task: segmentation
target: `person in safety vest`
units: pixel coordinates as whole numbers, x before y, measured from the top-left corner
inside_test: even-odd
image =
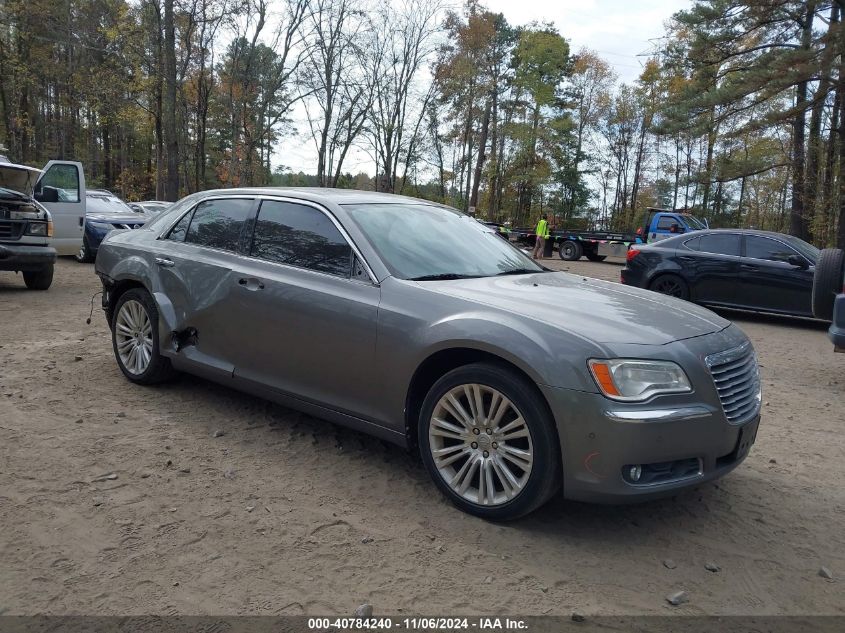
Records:
[[[544,214],[539,221],[535,231],[536,237],[535,246],[532,253],[532,259],[538,259],[538,252],[541,259],[542,259],[545,242],[549,235],[547,216]]]

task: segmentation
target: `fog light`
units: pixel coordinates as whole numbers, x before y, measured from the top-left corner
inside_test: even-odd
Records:
[[[642,467],[639,465],[635,465],[630,467],[629,473],[629,477],[631,481],[636,482],[640,479],[642,472]]]

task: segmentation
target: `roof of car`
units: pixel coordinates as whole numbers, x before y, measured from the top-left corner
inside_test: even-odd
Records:
[[[258,195],[283,195],[315,201],[330,201],[338,205],[365,204],[378,204],[403,203],[428,204],[440,206],[439,203],[401,195],[361,190],[312,187],[258,187],[254,188],[219,189],[202,192],[206,195],[237,195],[241,194]]]
[[[793,237],[788,234],[765,230],[755,229],[743,229],[722,228],[720,229],[702,229],[680,234],[675,237],[682,237],[691,238],[702,234],[723,233],[729,233],[744,234],[766,236],[783,238],[786,237]]]

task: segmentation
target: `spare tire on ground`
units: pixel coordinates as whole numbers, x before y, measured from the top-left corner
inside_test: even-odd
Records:
[[[812,295],[812,305],[813,313],[816,318],[830,321],[832,319],[835,296],[843,291],[843,286],[845,274],[845,252],[841,249],[825,249],[821,251],[815,267]]]

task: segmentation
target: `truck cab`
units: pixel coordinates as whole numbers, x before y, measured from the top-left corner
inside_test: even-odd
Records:
[[[651,243],[680,234],[708,228],[706,221],[702,221],[690,214],[683,211],[674,211],[652,208],[648,208],[644,223],[637,231],[639,237],[646,243]]]
[[[28,289],[45,290],[51,286],[56,255],[75,254],[82,242],[85,218],[85,180],[82,166],[79,162],[51,161],[42,169],[12,163],[4,156],[0,155],[0,271],[21,272]]]

